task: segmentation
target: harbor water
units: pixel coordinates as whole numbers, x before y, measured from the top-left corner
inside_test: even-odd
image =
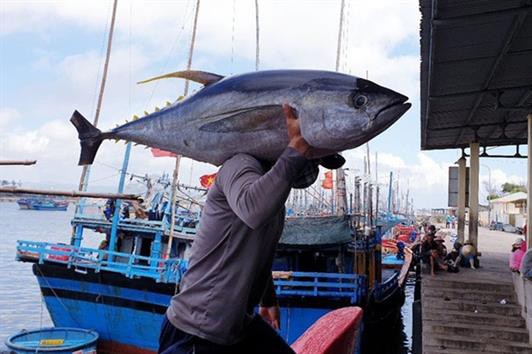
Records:
[[[24,329],[28,330],[49,327],[53,325],[42,299],[38,284],[32,272],[32,265],[28,263],[17,262],[15,258],[16,240],[27,240],[68,243],[72,230],[70,223],[74,213],[74,206],[70,206],[67,211],[45,211],[19,210],[17,203],[0,202],[0,241],[2,245],[0,249],[0,272],[1,276],[0,289],[0,352],[7,350],[4,343],[6,338]],[[390,345],[382,353],[387,354],[406,353],[410,352],[412,331],[412,319],[413,283],[409,280],[406,290],[406,302],[402,309],[402,323],[387,327],[383,325],[383,332],[379,342],[385,337]],[[87,231],[84,244],[90,247],[97,247],[104,236]]]

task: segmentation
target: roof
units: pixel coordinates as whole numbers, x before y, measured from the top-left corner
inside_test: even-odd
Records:
[[[348,219],[341,216],[323,216],[325,217],[287,218],[285,224],[283,233],[279,242],[280,246],[295,246],[320,247],[344,244],[352,240],[351,232]]]
[[[516,192],[497,199],[491,200],[491,203],[510,203],[521,200],[526,200],[527,198],[527,193],[521,192]]]
[[[468,147],[471,142],[479,142],[481,146],[501,146],[527,143],[527,131],[526,114],[532,112],[532,2],[528,0],[419,0],[422,14],[421,29],[421,149],[439,149]]]

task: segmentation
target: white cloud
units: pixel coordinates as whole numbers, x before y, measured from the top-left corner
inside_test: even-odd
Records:
[[[21,33],[29,33],[50,42],[50,49],[39,49],[34,65],[55,78],[45,82],[36,80],[27,86],[10,88],[20,90],[19,97],[30,97],[33,104],[16,106],[10,111],[0,110],[0,137],[8,143],[0,143],[2,157],[19,158],[39,158],[36,167],[11,169],[8,173],[15,179],[34,181],[78,181],[80,168],[74,164],[78,160],[79,147],[75,131],[67,120],[73,109],[79,109],[88,119],[93,117],[103,62],[101,48],[81,49],[62,56],[53,50],[56,32],[66,30],[105,39],[112,1],[74,1],[28,2],[2,1],[0,7],[1,16],[0,37]],[[131,114],[149,110],[167,100],[173,100],[181,90],[182,82],[169,80],[149,85],[137,86],[135,82],[153,75],[182,69],[185,65],[195,0],[177,2],[161,1],[139,1],[119,2],[116,30],[108,80],[99,125],[103,130],[123,122]],[[346,43],[342,57],[342,70],[363,77],[368,70],[370,79],[407,94],[414,100],[418,97],[418,80],[419,60],[417,52],[402,51],[400,47],[404,42],[418,43],[419,14],[417,1],[401,1],[390,0],[374,2],[348,1],[346,11]],[[295,68],[334,69],[340,1],[260,1],[261,68]],[[254,1],[235,1],[236,8],[233,33],[233,0],[202,1],[194,62],[195,68],[227,74],[233,72],[232,61],[253,71],[255,52],[255,24]],[[384,184],[391,169],[410,181],[411,189],[420,193],[429,189],[446,188],[446,169],[423,152],[411,160],[396,155],[391,151],[379,151],[380,180]],[[96,185],[115,185],[125,146],[104,141],[93,169],[92,179]],[[150,151],[135,146],[129,170],[140,174],[169,172],[173,169],[173,158],[151,158]],[[199,175],[216,171],[215,167],[184,159],[182,165],[182,182],[195,184]],[[364,151],[360,148],[346,153],[349,164],[361,169]],[[18,124],[19,117],[29,121],[33,117],[40,117],[40,123]]]

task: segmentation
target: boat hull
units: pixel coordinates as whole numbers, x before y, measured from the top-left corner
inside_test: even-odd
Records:
[[[65,266],[45,263],[33,265],[33,271],[36,276],[48,310],[55,326],[68,327],[77,327],[95,330],[100,334],[99,352],[112,354],[119,353],[153,353],[157,351],[160,329],[166,309],[175,290],[175,285],[159,283],[147,278],[130,279],[120,274],[103,271],[96,273],[92,270],[69,269]],[[295,300],[280,297],[281,315],[281,335],[288,343],[292,343],[321,317],[334,309],[348,305],[348,302],[330,301]]]

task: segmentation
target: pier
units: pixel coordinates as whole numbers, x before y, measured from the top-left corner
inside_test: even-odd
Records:
[[[451,354],[480,353],[532,353],[529,334],[512,280],[512,275],[507,264],[512,242],[517,238],[515,234],[479,228],[480,268],[476,269],[460,268],[459,273],[438,272],[434,277],[429,274],[422,274],[421,288],[422,326],[422,345],[424,354],[447,353]]]

